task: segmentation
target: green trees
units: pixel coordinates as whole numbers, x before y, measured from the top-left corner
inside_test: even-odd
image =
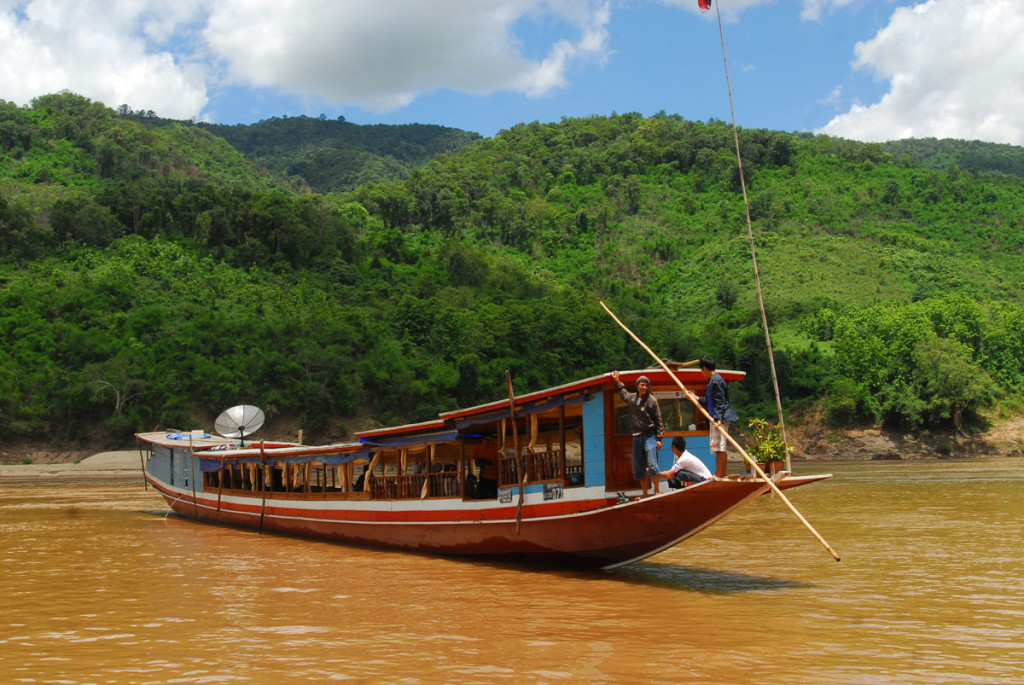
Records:
[[[909,304],[891,304],[848,313],[835,317],[835,365],[826,396],[825,412],[827,420],[837,424],[853,420],[881,420],[912,428],[950,426],[962,429],[978,419],[978,413],[993,400],[997,392],[1020,391],[1022,378],[1020,360],[1004,353],[1008,339],[1024,342],[1023,307],[997,303],[984,306],[960,295],[954,294]]]

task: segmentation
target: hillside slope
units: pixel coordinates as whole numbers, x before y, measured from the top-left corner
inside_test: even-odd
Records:
[[[445,409],[501,398],[507,368],[522,393],[606,370],[651,363],[597,306],[603,299],[663,357],[686,360],[707,354],[749,373],[734,395],[744,418],[775,413],[731,130],[726,125],[631,114],[526,124],[434,157],[401,180],[363,184],[346,193],[305,193],[255,166],[218,137],[195,127],[139,124],[74,95],[42,97],[30,108],[0,107],[0,426],[6,436],[50,435],[92,441],[98,425],[112,437],[155,426],[181,427],[235,403],[248,402],[304,427],[309,435],[343,436],[359,424],[424,420]],[[776,131],[742,130],[740,134],[758,260],[784,401],[788,409],[819,403],[826,423],[974,431],[998,398],[1013,398],[1024,385],[1024,188],[1014,175],[925,169],[876,145]]]

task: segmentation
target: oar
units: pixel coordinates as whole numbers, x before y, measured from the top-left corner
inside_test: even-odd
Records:
[[[840,557],[824,539],[798,511],[784,494],[756,463],[729,434],[723,431],[725,437],[748,463],[760,478],[764,480],[794,514],[824,547],[836,561],[840,561]],[[675,382],[688,398],[708,420],[713,422],[712,418],[699,402],[694,394],[688,390],[663,361],[637,336],[601,301],[600,304],[616,323],[650,354]]]

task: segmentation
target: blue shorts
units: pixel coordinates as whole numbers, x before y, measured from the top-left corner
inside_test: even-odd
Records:
[[[654,432],[633,435],[632,467],[635,480],[641,480],[646,477],[654,476],[659,473],[657,458],[657,437]]]

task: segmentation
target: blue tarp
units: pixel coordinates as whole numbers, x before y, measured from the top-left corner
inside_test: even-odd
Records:
[[[455,441],[458,437],[458,431],[452,430],[439,432],[412,434],[410,435],[399,435],[392,437],[383,436],[376,438],[369,438],[361,440],[361,444],[365,446],[388,447],[399,447],[409,445],[436,442]]]

